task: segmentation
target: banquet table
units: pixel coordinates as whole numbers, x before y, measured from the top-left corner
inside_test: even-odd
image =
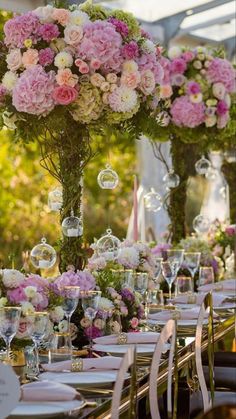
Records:
[[[82,409],[82,411],[65,416],[67,418],[95,418],[106,419],[111,418],[110,412],[111,404],[112,392],[107,395],[103,394],[92,394],[86,391],[80,391],[87,400],[96,402],[96,407],[90,407]],[[189,328],[184,330],[179,329],[177,334],[178,350],[178,370],[179,372],[189,365],[195,356],[194,350],[195,334],[195,330]],[[146,401],[146,397],[148,396],[149,386],[148,382],[149,374],[149,367],[138,363],[137,374],[138,380],[137,378],[136,398],[138,413],[138,417],[145,417]],[[232,315],[225,317],[221,314],[220,319],[214,326],[214,344],[226,338],[234,333],[235,323],[235,317],[232,310]],[[158,392],[160,395],[165,391],[166,387],[168,368],[168,359],[166,357],[161,364],[157,380]],[[125,418],[130,407],[130,384],[128,381],[123,390],[121,400],[119,411],[120,415]],[[207,329],[205,329],[202,338],[202,352],[206,351],[208,344],[208,338]]]

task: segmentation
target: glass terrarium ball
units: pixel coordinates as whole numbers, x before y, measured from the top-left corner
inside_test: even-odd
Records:
[[[82,236],[83,232],[83,227],[81,219],[73,215],[70,216],[65,218],[62,223],[62,230],[64,235],[68,237],[77,237]]]
[[[104,257],[108,260],[113,260],[116,256],[117,258],[120,242],[120,241],[116,236],[112,235],[112,230],[107,228],[106,233],[108,233],[104,235],[97,241],[96,246],[96,250],[99,256],[103,256]]]
[[[210,220],[205,216],[200,214],[194,218],[193,223],[193,227],[195,231],[199,234],[203,233],[201,234],[207,233],[210,227]]]
[[[147,193],[144,197],[144,202],[145,208],[149,211],[151,211],[156,212],[160,210],[163,204],[162,197],[156,192],[154,188],[151,188],[151,191]]]
[[[53,247],[46,243],[46,239],[42,237],[41,243],[36,245],[31,251],[30,256],[31,263],[32,263],[35,268],[43,269],[47,269],[53,267],[56,262],[57,256],[55,249]]]
[[[115,189],[119,182],[119,178],[117,173],[113,170],[109,164],[107,164],[105,169],[99,172],[97,179],[98,185],[103,189]]]
[[[48,205],[51,211],[58,211],[61,209],[63,201],[62,190],[60,187],[57,188],[49,192],[48,197]]]
[[[180,178],[178,174],[174,173],[174,171],[172,170],[163,177],[163,181],[166,188],[168,190],[172,188],[176,188],[179,184],[180,182]]]
[[[200,159],[195,163],[195,167],[196,171],[199,175],[205,175],[210,168],[211,168],[211,162],[203,156],[202,155],[201,159]]]

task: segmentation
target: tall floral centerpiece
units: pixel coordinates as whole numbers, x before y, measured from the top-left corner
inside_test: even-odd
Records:
[[[92,149],[97,135],[105,139],[109,127],[113,134],[134,139],[148,128],[148,119],[140,127],[139,120],[143,112],[150,117],[157,106],[157,89],[162,82],[164,75],[164,70],[160,62],[160,51],[131,14],[118,10],[108,11],[100,6],[87,3],[62,8],[62,2],[54,7],[50,5],[13,17],[4,25],[4,42],[1,46],[0,89],[1,123],[15,130],[15,139],[26,143],[33,140],[38,142],[41,150],[42,164],[61,182],[63,193],[63,204],[61,210],[61,221],[71,215],[71,209],[76,217],[81,218],[82,173],[93,153]],[[65,272],[67,265],[72,265],[77,269],[83,267],[84,257],[81,237],[68,237],[64,236],[61,243],[60,254],[60,269]]]

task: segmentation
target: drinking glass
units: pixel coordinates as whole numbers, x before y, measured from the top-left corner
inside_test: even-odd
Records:
[[[184,259],[183,263],[189,271],[191,275],[192,279],[193,278],[199,267],[201,254],[200,252],[185,252],[184,255]]]
[[[65,287],[61,288],[63,297],[64,297],[62,305],[63,310],[64,310],[68,325],[68,330],[67,330],[70,334],[70,322],[72,314],[73,314],[77,307],[79,299],[80,291],[80,287],[78,286],[63,286]]]
[[[137,272],[135,273],[134,274],[134,290],[139,293],[140,293],[143,298],[144,300],[145,298],[145,294],[147,290],[148,286],[148,274],[144,272]]]
[[[70,332],[55,332],[53,336],[50,344],[49,355],[49,362],[52,363],[67,360],[71,360],[72,358],[72,349],[71,336]]]
[[[179,266],[178,270],[180,268],[183,262],[184,250],[185,249],[168,249],[167,252],[167,260],[171,262],[178,262]]]
[[[39,346],[45,335],[47,331],[49,316],[48,312],[33,312],[35,313],[31,314],[26,318],[28,319],[27,326],[28,333],[30,336],[34,344],[35,349],[36,361],[36,368],[38,372],[39,370]]]
[[[176,293],[177,295],[188,294],[193,294],[194,290],[193,279],[192,277],[180,276],[178,277],[177,278],[177,282]]]
[[[161,269],[161,263],[163,260],[163,258],[158,258],[158,256],[155,260],[154,276],[155,288],[158,289],[159,289],[160,285],[160,281],[159,277],[160,279]]]
[[[91,321],[91,325],[89,337],[89,350],[91,356],[92,350],[92,325],[93,321],[96,316],[98,309],[101,296],[101,291],[97,291],[92,290],[94,291],[81,291],[80,294],[81,299],[82,307],[84,311],[84,315]]]
[[[10,364],[10,348],[11,342],[13,338],[16,334],[19,326],[20,317],[21,313],[21,308],[19,307],[4,307],[0,308],[0,334],[4,341],[5,341],[6,347],[6,354],[7,360]]]
[[[200,267],[199,272],[199,279],[198,286],[209,284],[213,284],[214,282],[214,271],[212,267]]]
[[[171,299],[171,289],[172,285],[176,278],[180,265],[179,266],[179,261],[172,261],[168,260],[166,261],[162,261],[161,264],[162,274],[167,283],[169,287],[169,299]]]

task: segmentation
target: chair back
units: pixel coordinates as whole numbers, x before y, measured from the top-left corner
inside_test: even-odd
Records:
[[[158,404],[157,383],[157,379],[161,357],[164,347],[164,346],[171,337],[171,344],[169,354],[168,376],[167,387],[167,405],[168,417],[173,418],[172,409],[172,369],[175,350],[176,344],[176,321],[171,318],[166,324],[162,330],[160,336],[156,345],[152,360],[150,372],[149,387],[149,396],[150,410],[152,419],[161,419]]]
[[[208,293],[205,297],[203,302],[201,306],[198,318],[195,339],[195,348],[196,366],[196,370],[198,378],[203,400],[203,404],[204,412],[210,409],[212,405],[214,397],[214,352],[213,329],[213,317],[212,298],[212,294]],[[209,367],[210,389],[210,395],[209,395],[203,370],[201,348],[203,322],[206,317],[206,313],[209,313],[208,320],[208,355]]]
[[[117,376],[116,382],[114,388],[112,400],[111,411],[111,419],[118,419],[119,417],[119,408],[121,399],[121,395],[127,371],[132,364],[134,363],[134,359],[135,347],[131,346],[127,351],[123,359],[119,370]]]

